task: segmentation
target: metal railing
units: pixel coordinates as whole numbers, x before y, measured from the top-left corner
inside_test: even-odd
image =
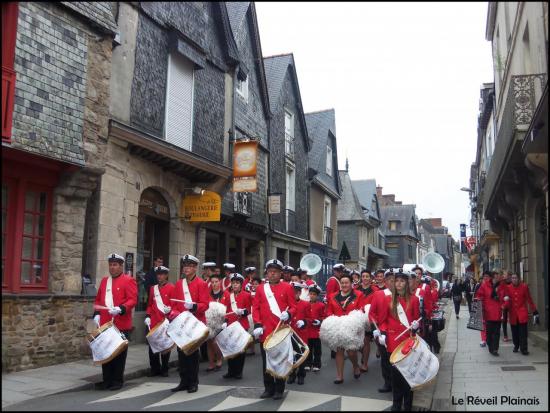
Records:
[[[296,229],[296,218],[295,211],[288,209],[286,209],[286,229],[287,233],[295,233]]]
[[[324,243],[325,245],[332,246],[333,229],[325,226],[324,229],[324,233],[323,237]]]
[[[235,192],[234,195],[233,209],[234,213],[240,214],[245,216],[250,217],[252,213],[252,194],[247,192]]]

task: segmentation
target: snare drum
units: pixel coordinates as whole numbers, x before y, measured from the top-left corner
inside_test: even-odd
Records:
[[[439,361],[435,355],[430,351],[425,341],[417,335],[404,340],[393,352],[390,357],[390,363],[397,368],[413,390],[418,388],[427,384],[435,378],[438,372],[439,366]]]
[[[276,378],[285,379],[289,376],[292,370],[300,366],[307,358],[309,354],[309,348],[298,335],[290,326],[283,326],[273,331],[266,339],[263,345],[266,355],[266,372]]]
[[[100,327],[89,335],[87,337],[92,353],[94,365],[102,365],[111,361],[128,347],[128,341],[118,328],[114,325],[112,320],[111,320]]]
[[[253,340],[252,336],[245,330],[239,322],[234,322],[224,329],[216,336],[215,340],[221,352],[224,359],[230,359],[237,356],[242,353],[244,353],[246,349]]]
[[[209,333],[208,327],[194,316],[191,312],[185,311],[178,315],[173,321],[169,323],[167,330],[167,334],[174,342],[186,355],[190,355],[200,347],[202,343],[208,339]]]
[[[434,312],[433,316],[431,320],[432,326],[433,331],[438,332],[442,331],[443,330],[445,326],[445,322],[444,313],[443,311],[437,311],[439,312]]]
[[[169,324],[168,320],[164,319],[164,320],[151,329],[146,336],[146,338],[150,346],[153,353],[160,353],[164,354],[170,352],[175,345],[174,341],[168,336],[167,331]]]

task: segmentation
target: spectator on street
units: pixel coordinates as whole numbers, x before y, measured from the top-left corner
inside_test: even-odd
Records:
[[[454,283],[452,285],[451,290],[451,294],[454,305],[456,318],[459,319],[460,305],[461,305],[463,288],[460,278],[456,278]]]
[[[503,341],[506,342],[510,341],[507,332],[507,328],[509,311],[508,307],[502,310],[502,323],[503,337]],[[504,287],[508,288],[511,284],[512,280],[511,281],[512,273],[510,270],[502,270],[500,273],[500,282]]]
[[[149,295],[151,287],[158,284],[157,276],[156,273],[155,268],[159,267],[164,265],[163,256],[155,256],[154,258],[153,267],[146,273],[144,283],[144,288],[147,295],[145,303],[149,303]]]
[[[468,277],[463,285],[463,290],[465,294],[466,300],[467,300],[469,313],[471,313],[472,309],[472,302],[475,286],[476,285],[475,281],[472,277]]]

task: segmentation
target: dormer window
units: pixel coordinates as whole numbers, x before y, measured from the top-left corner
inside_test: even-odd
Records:
[[[330,176],[332,176],[333,166],[332,148],[331,147],[327,145],[327,149],[326,166],[326,173]]]
[[[243,99],[245,103],[248,103],[248,76],[244,81],[239,79],[237,79],[237,83],[236,90],[238,95]]]
[[[397,231],[398,227],[398,221],[389,221],[388,226],[390,231]]]

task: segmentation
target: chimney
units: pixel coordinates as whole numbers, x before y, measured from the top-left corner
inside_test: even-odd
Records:
[[[434,228],[441,227],[442,225],[442,219],[440,218],[429,218],[428,220],[430,223]]]

